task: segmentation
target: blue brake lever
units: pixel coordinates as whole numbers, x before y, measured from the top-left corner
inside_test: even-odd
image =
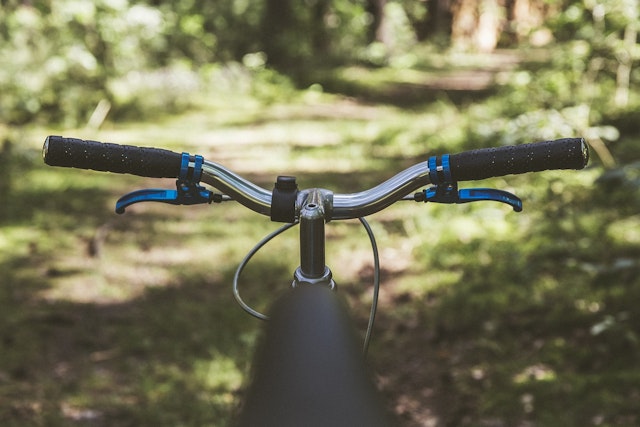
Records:
[[[469,189],[463,189],[459,190],[460,203],[464,203],[478,201],[495,201],[504,203],[510,205],[515,212],[521,212],[523,208],[522,200],[513,194],[506,191],[486,188],[473,188]]]
[[[177,201],[178,195],[177,190],[153,189],[145,189],[139,190],[127,194],[121,197],[116,203],[115,213],[122,214],[125,212],[125,208],[135,203],[148,201],[161,202],[173,204]]]
[[[438,185],[425,190],[422,197],[424,202],[449,203],[454,203],[458,204],[479,201],[496,201],[510,205],[516,213],[522,211],[523,207],[521,199],[511,193],[501,190],[487,188],[457,189],[457,185],[449,183],[444,185],[445,189]]]
[[[176,182],[176,190],[156,189],[145,189],[132,192],[122,197],[117,201],[115,211],[119,214],[124,213],[125,208],[135,203],[152,201],[166,203],[176,205],[189,205],[205,203],[210,203],[215,200],[215,195],[211,192],[198,184],[202,174],[202,168],[204,161],[203,157],[199,155],[192,156],[187,153],[182,153],[181,164],[181,168],[179,174],[179,178]]]
[[[116,203],[116,213],[121,214],[125,212],[125,208],[133,204],[141,202],[159,202],[177,205],[190,205],[208,203],[214,202],[214,194],[210,191],[201,186],[188,182],[183,182],[179,180],[176,182],[177,190],[155,189],[148,189],[138,190],[127,194],[119,199]]]

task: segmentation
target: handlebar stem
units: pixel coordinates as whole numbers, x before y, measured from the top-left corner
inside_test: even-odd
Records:
[[[300,266],[294,274],[294,286],[301,284],[320,284],[335,288],[335,283],[332,279],[331,271],[325,264],[325,223],[328,219],[327,211],[330,207],[333,195],[330,191],[321,189],[313,189],[302,191],[297,200],[303,203],[299,212],[300,226]]]
[[[317,206],[318,208],[318,215],[321,215],[325,222],[329,222],[332,219],[334,195],[332,191],[318,188],[308,189],[299,191],[296,198],[296,217],[301,218],[304,210],[310,210]]]

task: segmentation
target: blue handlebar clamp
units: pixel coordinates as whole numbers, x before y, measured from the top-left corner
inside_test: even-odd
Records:
[[[198,184],[202,174],[203,157],[198,155],[192,156],[187,153],[183,153],[179,178],[176,182],[176,190],[158,189],[148,189],[138,190],[127,194],[119,199],[116,203],[116,213],[121,214],[125,212],[126,207],[138,202],[159,202],[177,205],[189,205],[209,203],[216,201],[216,195]]]

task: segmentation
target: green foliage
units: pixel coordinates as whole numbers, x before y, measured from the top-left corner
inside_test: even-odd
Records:
[[[79,96],[78,90],[84,86],[93,87],[99,86],[100,74],[96,58],[81,44],[77,42],[69,31],[65,31],[61,37],[45,37],[45,33],[57,33],[58,27],[66,24],[63,10],[58,14],[53,11],[46,11],[59,22],[51,24],[38,9],[19,5],[13,10],[4,7],[0,13],[2,41],[0,45],[0,56],[3,66],[0,72],[0,85],[3,94],[0,104],[3,121],[11,123],[22,123],[30,120],[38,114],[49,109],[54,118],[59,120],[69,116],[73,121],[82,110],[88,108],[100,98],[100,94],[91,95],[91,91],[86,91],[89,97]],[[69,80],[77,82],[77,86],[68,85]]]
[[[108,100],[116,111],[115,117],[124,116],[132,118],[180,110],[189,105],[207,82],[200,74],[192,71],[194,65],[201,65],[219,60],[239,59],[252,48],[249,40],[256,40],[255,31],[260,13],[259,2],[217,2],[213,7],[200,9],[198,4],[189,2],[172,2],[156,7],[126,0],[115,2],[108,1],[90,2],[64,0],[55,2],[36,2],[32,5],[14,4],[0,10],[0,59],[3,64],[0,74],[0,86],[3,96],[0,102],[1,121],[12,124],[22,124],[33,120],[62,122],[67,127],[85,124],[100,101]],[[238,27],[246,25],[254,31],[233,31]]]
[[[216,86],[219,82],[210,80],[208,69],[241,63],[246,55],[264,55],[267,41],[274,37],[276,28],[265,22],[264,1],[248,0],[156,2],[112,1],[85,2],[74,0],[63,0],[55,2],[41,1],[9,4],[0,11],[0,59],[3,65],[0,75],[0,88],[3,94],[0,104],[1,119],[4,123],[21,124],[36,120],[43,122],[58,122],[69,128],[84,124],[101,101],[109,101],[114,118],[126,117],[130,119],[154,116],[160,112],[177,112],[198,102],[198,94],[211,85]],[[294,74],[320,63],[351,56],[355,46],[365,46],[368,21],[361,2],[317,2],[311,5],[290,3],[296,26],[279,35],[284,53],[295,60]],[[272,72],[263,70],[255,75],[262,81],[260,90],[276,92],[275,86],[269,88],[270,83],[285,81]],[[317,11],[323,12],[325,22],[317,23]]]
[[[634,23],[638,15],[638,3],[634,0],[572,0],[557,13],[551,16],[547,23],[561,41],[568,41],[578,39],[594,40],[601,43],[608,37],[624,29],[629,23]]]
[[[369,40],[367,35],[371,24],[371,16],[365,12],[365,2],[361,1],[333,1],[328,17],[328,34],[331,44],[329,48],[332,56],[343,61],[349,61],[354,59],[354,53],[357,58],[357,51],[367,45]]]
[[[406,12],[402,5],[396,2],[387,2],[384,9],[385,20],[384,24],[385,28],[385,40],[377,40],[367,46],[359,56],[364,60],[376,66],[390,65],[397,68],[402,69],[411,68],[418,59],[412,52],[417,43],[415,32],[412,27]]]
[[[82,2],[69,0],[57,2],[38,2],[34,6],[20,5],[2,9],[3,26],[0,56],[4,65],[0,73],[0,85],[3,95],[0,105],[4,122],[23,123],[34,119],[59,121],[71,126],[86,122],[89,116],[100,100],[112,98],[107,86],[110,80],[124,76],[132,70],[141,70],[158,64],[153,57],[163,50],[164,41],[162,34],[167,29],[161,15],[154,9],[140,5],[131,5],[127,2]]]
[[[297,81],[307,83],[312,70],[333,64],[360,61],[377,66],[389,65],[402,71],[429,62],[426,51],[416,45],[416,26],[429,12],[421,1],[388,1],[384,10],[384,38],[372,43],[373,17],[366,1],[316,0],[305,2],[267,2],[256,0],[225,0],[213,2],[186,0],[174,2],[156,1],[137,2],[132,0],[87,2],[68,0],[52,2],[41,0],[32,2],[9,2],[0,12],[0,59],[4,65],[0,73],[0,112],[4,123],[21,124],[37,119],[72,126],[84,124],[101,101],[111,103],[113,118],[151,117],[161,111],[176,112],[197,103],[198,95],[211,83],[205,70],[231,63],[242,64],[245,55],[264,55],[265,64],[278,65]],[[618,0],[605,2],[573,0],[545,23],[561,43],[551,49],[548,62],[513,76],[505,90],[511,95],[501,116],[521,114],[536,109],[560,110],[578,104],[590,105],[590,123],[597,125],[601,114],[620,101],[612,93],[620,88],[620,67],[638,59],[637,44],[631,45],[624,35],[637,19],[638,9],[635,1]],[[637,82],[637,72],[631,72],[627,88]],[[629,105],[638,105],[636,97]]]
[[[169,30],[162,34],[166,39],[166,48],[162,53],[166,58],[192,61],[197,66],[215,62],[239,61],[245,53],[259,51],[260,29],[265,2],[257,0],[225,0],[212,2],[198,1],[178,1],[174,2],[150,1],[145,2],[159,11]]]

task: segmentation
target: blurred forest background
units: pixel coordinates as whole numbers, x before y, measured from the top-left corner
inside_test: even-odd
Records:
[[[54,134],[197,152],[271,188],[275,175],[296,173],[302,186],[320,186],[346,192],[363,190],[432,154],[570,136],[585,136],[591,145],[592,162],[586,171],[556,171],[488,180],[479,185],[514,191],[525,201],[523,214],[492,203],[426,206],[403,204],[371,218],[382,249],[383,281],[382,300],[369,359],[388,408],[404,426],[637,426],[640,422],[640,83],[639,6],[637,0],[95,0],[0,0],[0,423],[5,426],[226,426],[241,398],[259,325],[232,303],[230,282],[239,259],[275,225],[231,205],[184,208],[148,204],[117,218],[112,209],[117,196],[134,189],[174,184],[131,177],[45,167],[39,151],[45,135]],[[361,329],[366,323],[372,271],[367,243],[356,223],[329,224],[329,261]],[[247,299],[263,309],[289,278],[296,260],[273,259],[267,253],[258,255],[245,274]],[[273,243],[270,254],[287,252],[297,242],[294,233]]]

